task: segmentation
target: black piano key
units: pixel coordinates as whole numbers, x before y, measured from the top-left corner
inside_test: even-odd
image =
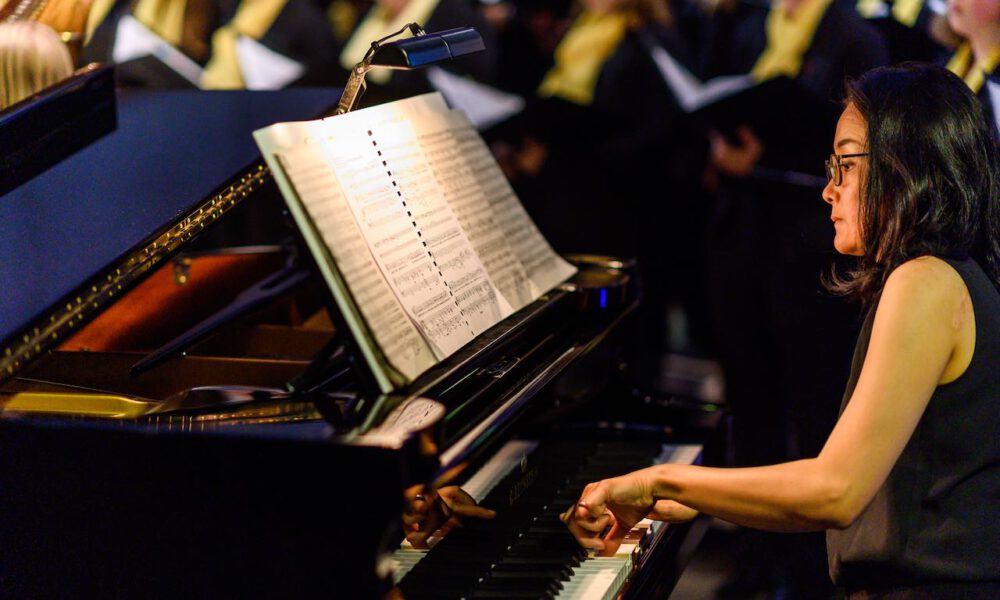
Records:
[[[517,564],[512,564],[502,563],[491,569],[491,578],[509,578],[518,576],[532,578],[542,578],[550,580],[563,581],[568,581],[573,572],[569,566],[565,565],[559,565],[547,567],[535,563]]]
[[[462,598],[468,600],[491,599],[528,600],[550,600],[554,599],[554,594],[546,592],[539,593],[535,591],[500,589],[477,589],[469,595]]]

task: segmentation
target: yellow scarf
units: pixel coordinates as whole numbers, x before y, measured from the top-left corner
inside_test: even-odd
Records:
[[[96,29],[104,20],[107,14],[116,2],[116,0],[94,0],[89,11],[85,33],[84,44],[89,43],[93,34]]]
[[[894,0],[892,7],[892,14],[895,20],[910,27],[914,26],[923,6],[923,0]]]
[[[211,42],[211,57],[205,68],[201,83],[202,89],[240,89],[245,87],[236,52],[236,41],[242,35],[258,41],[266,34],[289,0],[242,0],[232,20],[214,33]]]
[[[179,45],[182,37],[186,7],[186,0],[139,0],[132,12],[134,17],[152,31],[175,47]],[[94,32],[103,21],[117,0],[95,0],[90,6],[85,33],[85,43],[89,42]]]
[[[947,64],[947,69],[962,78],[969,87],[973,93],[978,93],[984,84],[986,75],[993,72],[1000,63],[1000,48],[995,48],[983,63],[977,60],[973,63],[973,56],[970,43],[966,42],[961,45]]]
[[[797,76],[801,69],[804,55],[809,48],[821,20],[832,0],[803,0],[792,17],[788,11],[784,2],[778,0],[772,7],[768,15],[766,24],[767,46],[752,69],[751,74],[758,82],[784,75],[793,78]]]
[[[133,15],[136,19],[173,46],[178,48],[182,38],[186,5],[186,0],[139,0],[133,11]]]
[[[543,97],[558,97],[582,105],[592,104],[595,89],[601,68],[618,47],[624,38],[632,18],[630,13],[622,11],[603,14],[585,12],[578,17],[555,50],[553,67],[546,75],[539,87],[538,94]]]
[[[858,0],[856,6],[857,12],[866,19],[880,18],[890,13],[896,21],[909,27],[914,27],[923,7],[924,0],[897,0],[891,1],[891,9],[887,6],[890,2],[886,0]]]
[[[377,4],[368,12],[344,47],[340,57],[340,63],[343,68],[349,71],[362,60],[373,42],[402,28],[409,23],[416,23],[424,27],[441,0],[409,0],[405,7],[392,19],[381,5]],[[391,79],[392,71],[388,69],[375,69],[367,74],[366,80],[384,85]],[[409,37],[409,33],[402,36]]]

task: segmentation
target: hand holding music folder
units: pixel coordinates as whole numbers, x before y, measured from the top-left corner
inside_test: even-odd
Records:
[[[796,80],[784,75],[759,82],[749,75],[724,76],[701,82],[661,46],[649,40],[647,45],[664,81],[670,89],[682,110],[698,120],[707,129],[717,130],[736,144],[741,140],[738,132],[741,127],[748,127],[767,147],[770,160],[780,156],[778,163],[790,162],[793,167],[808,166],[805,162],[817,158],[810,156],[802,160],[801,151],[804,139],[811,141],[831,136],[841,108],[837,104],[818,97]]]
[[[805,136],[832,136],[833,128],[841,109],[838,105],[820,99],[791,78],[783,76],[758,83],[717,99],[694,110],[692,114],[710,127],[728,135],[733,135],[742,126],[747,126],[769,147],[786,144],[797,145]]]

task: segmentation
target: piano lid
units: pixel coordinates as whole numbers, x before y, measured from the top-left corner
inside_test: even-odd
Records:
[[[266,169],[255,164],[260,158],[251,131],[278,121],[314,118],[337,103],[339,89],[301,88],[272,92],[228,91],[224,92],[119,90],[117,130],[0,198],[5,217],[0,222],[0,336],[0,382],[13,375],[40,353],[61,341],[59,325],[81,325],[85,315],[76,307],[109,301],[152,267],[142,260],[175,241],[186,242],[224,209],[267,181]],[[248,174],[224,190],[218,189],[242,171]],[[204,220],[198,216],[202,204],[208,209]],[[126,277],[128,268],[136,272],[134,277]],[[165,256],[153,256],[152,264]]]

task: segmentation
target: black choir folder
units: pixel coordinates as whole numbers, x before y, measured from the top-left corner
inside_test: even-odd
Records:
[[[760,81],[748,74],[716,77],[703,82],[699,80],[661,46],[650,43],[650,53],[664,81],[670,89],[682,110],[692,115],[707,126],[715,129],[737,141],[736,130],[744,124],[768,145],[794,144],[804,137],[818,135],[822,137],[832,136],[832,127],[840,113],[842,107],[817,96],[796,80],[787,76],[779,76]]]
[[[555,253],[525,212],[488,148],[462,111],[449,109],[440,94],[429,94],[320,120],[274,124],[253,134],[350,332],[384,393],[406,384],[486,330],[571,276],[576,269]]]

